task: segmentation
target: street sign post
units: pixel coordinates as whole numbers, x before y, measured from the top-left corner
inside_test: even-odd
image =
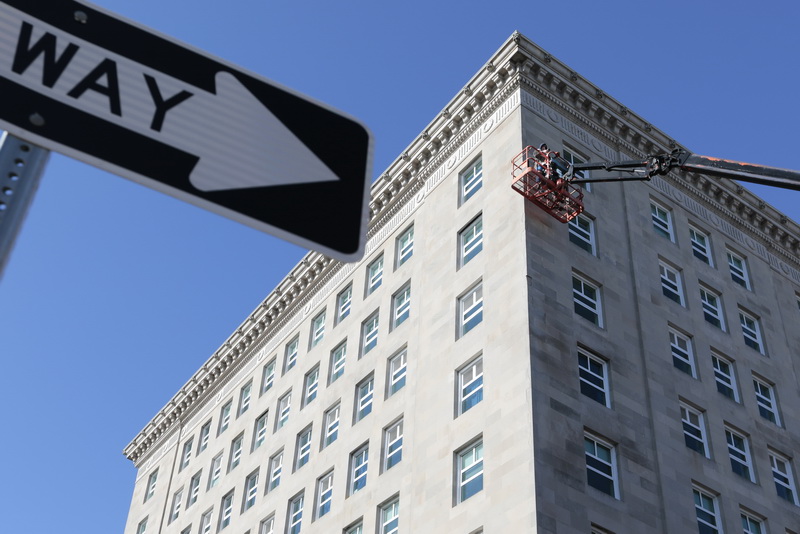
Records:
[[[0,0],[0,128],[40,146],[68,155],[284,239],[348,262],[361,258],[365,244],[371,165],[372,137],[366,127],[351,118],[263,78],[93,6],[70,0]]]

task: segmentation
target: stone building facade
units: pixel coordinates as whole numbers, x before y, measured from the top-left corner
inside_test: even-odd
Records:
[[[364,260],[346,265],[311,251],[123,451],[138,470],[125,534],[463,533],[746,533],[797,534],[800,530],[796,451],[800,451],[798,369],[800,361],[800,227],[736,184],[681,172],[643,182],[593,184],[585,194],[586,212],[569,224],[560,223],[511,190],[511,160],[524,146],[545,143],[574,161],[632,159],[679,145],[520,34],[514,34],[372,186],[368,241]]]

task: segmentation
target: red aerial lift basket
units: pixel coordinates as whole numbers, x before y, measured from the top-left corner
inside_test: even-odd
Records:
[[[549,150],[544,145],[541,149],[530,146],[525,147],[512,161],[512,188],[523,196],[537,205],[562,223],[568,222],[583,212],[583,191],[563,177],[568,172],[569,164],[557,152]]]

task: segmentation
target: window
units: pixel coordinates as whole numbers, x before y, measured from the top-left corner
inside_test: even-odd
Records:
[[[276,430],[282,428],[288,421],[290,411],[291,407],[291,391],[280,398],[278,402],[278,415],[277,426]]]
[[[311,426],[303,431],[297,436],[296,445],[296,453],[295,470],[298,469],[307,463],[310,459],[312,431]]]
[[[482,322],[483,300],[482,283],[479,283],[458,299],[459,319],[459,336],[463,336],[476,326]]]
[[[276,359],[274,358],[264,366],[262,376],[262,385],[261,392],[262,394],[271,389],[274,384],[276,365]]]
[[[708,457],[708,449],[707,445],[703,414],[699,411],[682,403],[680,409],[685,443],[687,447],[707,457]]]
[[[739,401],[738,392],[733,364],[730,360],[720,355],[712,354],[712,361],[716,385],[718,392],[737,402]]]
[[[312,321],[311,330],[311,334],[310,347],[313,347],[320,343],[324,338],[326,313],[323,311],[315,317]]]
[[[169,518],[170,523],[177,519],[179,515],[181,507],[183,494],[183,487],[173,495],[172,507]]]
[[[147,517],[141,521],[140,522],[137,527],[136,534],[145,534],[146,532],[148,518]]]
[[[192,449],[193,443],[193,438],[189,438],[184,444],[179,467],[179,471],[188,466],[191,458]]]
[[[389,369],[388,392],[389,397],[398,391],[404,386],[406,381],[407,359],[407,350],[405,348],[390,358],[388,364]]]
[[[280,480],[282,471],[283,451],[281,451],[272,456],[269,461],[269,491],[277,488],[280,483]]]
[[[350,495],[362,489],[366,486],[367,479],[368,459],[368,446],[366,445],[351,454],[350,467],[351,465]]]
[[[257,418],[254,424],[253,439],[252,450],[254,450],[261,446],[264,442],[266,438],[267,430],[267,422],[268,412],[265,411],[262,415]]]
[[[722,309],[721,299],[720,295],[712,290],[700,287],[700,296],[705,320],[709,323],[724,331],[725,329],[725,324]]]
[[[200,470],[191,478],[189,488],[189,498],[187,504],[187,508],[196,502],[199,496],[199,492],[202,473],[202,470]]]
[[[383,268],[384,259],[382,255],[367,266],[367,282],[366,293],[367,295],[371,294],[382,284]]]
[[[595,255],[595,243],[594,220],[583,214],[570,220],[568,225],[569,239],[570,241],[591,254]]]
[[[410,312],[411,289],[409,284],[407,284],[394,295],[392,299],[392,327],[395,328],[408,319]]]
[[[607,362],[584,350],[578,349],[578,356],[579,378],[581,393],[603,405],[609,407],[608,368]]]
[[[377,346],[378,338],[378,334],[379,318],[377,310],[373,315],[368,318],[362,325],[362,355],[365,354]]]
[[[343,375],[345,367],[346,353],[346,341],[344,341],[335,348],[331,353],[329,371],[330,372],[329,383],[333,382]]]
[[[200,523],[199,534],[209,534],[211,531],[211,526],[213,514],[213,509],[205,512],[201,517]]]
[[[716,497],[706,492],[696,488],[693,488],[697,522],[699,534],[721,534],[721,521]]]
[[[397,238],[396,247],[396,266],[398,267],[412,257],[414,245],[414,228],[412,225]]]
[[[651,200],[650,206],[651,210],[651,216],[653,227],[656,233],[674,242],[671,212],[659,204]]]
[[[774,423],[778,426],[781,426],[780,418],[778,412],[774,388],[773,386],[765,382],[754,377],[753,382],[759,412],[762,417]]]
[[[459,239],[459,266],[465,265],[482,251],[483,231],[482,216],[480,215],[467,225],[464,229],[459,232],[458,241]]]
[[[694,377],[696,376],[695,371],[695,365],[693,352],[691,338],[671,328],[670,327],[669,332],[670,345],[673,363],[674,367]]]
[[[363,534],[363,524],[359,521],[358,523],[347,528],[345,530],[344,534]]]
[[[471,362],[458,373],[458,413],[464,413],[483,400],[483,373],[482,356]]]
[[[319,366],[317,366],[306,375],[304,381],[304,406],[307,405],[316,398],[318,390],[319,378]]]
[[[207,447],[209,442],[210,434],[211,420],[209,420],[201,427],[199,439],[199,444],[198,453],[204,451]]]
[[[574,309],[575,313],[598,326],[602,326],[600,294],[598,287],[579,277],[573,275],[572,279],[573,285],[573,293]]]
[[[230,524],[232,516],[233,504],[233,491],[229,492],[229,493],[222,497],[221,501],[220,510],[220,520],[218,530],[222,530]]]
[[[372,376],[361,382],[356,388],[356,413],[355,422],[359,421],[371,413],[373,400],[374,379]]]
[[[748,438],[729,428],[725,428],[725,432],[731,466],[733,472],[749,481],[754,482],[753,470]]]
[[[211,466],[209,473],[209,480],[208,489],[209,489],[217,485],[220,479],[221,474],[221,470],[222,452],[212,459]]]
[[[385,453],[383,470],[386,471],[401,461],[402,457],[403,431],[403,419],[395,423],[384,430],[384,441],[385,445],[384,449]]]
[[[763,521],[745,512],[740,513],[743,534],[766,534],[766,531],[763,525]]]
[[[155,469],[150,475],[148,479],[144,501],[145,502],[154,495],[155,491],[158,474],[158,469]]]
[[[705,233],[695,228],[690,226],[689,229],[692,251],[694,256],[705,263],[713,266],[710,244],[710,237]]]
[[[474,443],[461,450],[456,453],[457,481],[457,502],[462,502],[479,492],[483,489],[483,445],[482,440]]]
[[[333,486],[332,487],[333,479],[333,471],[321,477],[317,482],[317,508],[316,515],[318,519],[330,511],[332,498]]]
[[[470,198],[482,187],[482,160],[480,157],[472,162],[465,170],[460,173],[459,178],[460,203],[466,202]]]
[[[191,524],[185,528],[181,531],[181,534],[191,534],[191,529],[192,531]]]
[[[613,446],[598,438],[587,434],[584,438],[587,481],[590,486],[611,496],[617,498],[618,493],[617,486],[617,473],[615,451]]]
[[[228,427],[230,423],[231,412],[232,406],[232,401],[229,401],[223,405],[220,412],[220,418],[218,430],[218,435],[225,431]]]
[[[729,269],[732,281],[749,290],[750,286],[749,276],[745,258],[729,250],[726,253]]]
[[[340,323],[344,319],[350,314],[352,301],[352,285],[347,285],[349,286],[337,295],[336,304],[336,324]]]
[[[758,319],[739,309],[739,317],[745,344],[762,354],[765,354],[764,345],[761,332],[760,323]]]
[[[299,347],[299,338],[297,337],[287,344],[285,348],[284,365],[284,373],[285,373],[295,366],[297,362],[298,351]]]
[[[301,492],[301,494],[293,498],[289,502],[288,510],[287,534],[299,534],[301,530],[301,524],[303,512],[304,500],[304,496]]]
[[[397,534],[399,531],[399,500],[396,499],[381,506],[380,513],[380,534]]]
[[[338,402],[334,407],[325,412],[324,417],[324,425],[323,448],[326,447],[332,443],[337,439],[339,426],[341,406]]]
[[[244,413],[249,409],[250,405],[252,386],[252,380],[245,385],[241,388],[240,393],[239,405],[237,417],[242,415]]]
[[[258,534],[274,534],[274,515],[271,516],[261,521],[259,528]]]
[[[255,503],[258,492],[258,485],[259,473],[257,469],[256,471],[247,476],[245,482],[244,495],[243,510],[246,510],[252,507]]]
[[[795,505],[798,505],[794,477],[792,470],[791,464],[789,459],[775,452],[770,451],[769,455],[776,491],[779,497]]]
[[[234,468],[238,466],[241,460],[243,445],[244,434],[242,433],[233,440],[231,444],[230,454],[229,461],[228,472],[232,471]]]
[[[682,285],[680,272],[662,261],[659,265],[661,280],[662,292],[664,296],[683,306],[684,304]]]
[[[581,164],[586,163],[586,159],[582,156],[576,156],[570,149],[564,148],[562,151],[562,157],[572,165]],[[579,170],[574,172],[574,177],[577,179],[587,179],[591,176],[589,170]],[[591,191],[591,183],[580,184],[583,189],[587,191]]]

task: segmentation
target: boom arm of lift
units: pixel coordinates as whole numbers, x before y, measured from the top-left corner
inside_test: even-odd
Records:
[[[674,169],[697,172],[708,175],[800,191],[800,171],[777,168],[697,155],[678,148],[673,153],[648,156],[642,160],[633,160],[610,162],[591,162],[572,165],[558,155],[556,167],[560,164],[569,169],[566,173],[566,180],[573,184],[597,182],[640,180],[648,180],[654,175],[663,175]],[[584,179],[575,177],[575,172],[583,170],[629,171],[644,170],[644,175],[632,177],[590,178]]]

